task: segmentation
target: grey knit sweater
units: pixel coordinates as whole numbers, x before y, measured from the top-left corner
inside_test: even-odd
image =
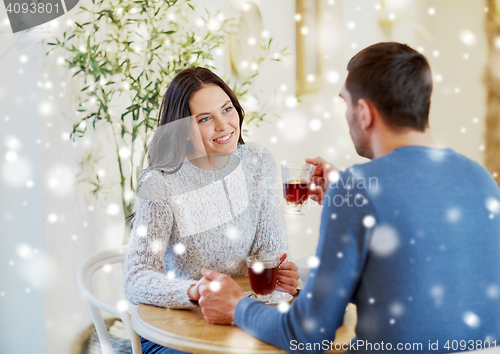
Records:
[[[247,275],[245,256],[262,253],[287,252],[288,246],[284,218],[281,210],[279,186],[276,180],[276,165],[270,152],[262,146],[250,143],[239,145],[237,151],[231,155],[225,167],[216,171],[208,171],[198,168],[186,159],[182,166],[177,172],[170,174],[157,170],[148,170],[141,176],[136,193],[136,213],[124,265],[124,287],[126,298],[135,305],[141,303],[170,308],[189,308],[195,306],[190,300],[188,294],[189,287],[201,278],[201,269],[205,267],[234,277]]]

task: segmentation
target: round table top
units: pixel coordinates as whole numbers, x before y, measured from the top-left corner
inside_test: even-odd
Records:
[[[167,309],[149,305],[140,304],[134,310],[132,317],[132,324],[136,332],[143,337],[155,343],[175,349],[199,354],[210,353],[286,353],[279,349],[255,338],[237,326],[231,325],[217,325],[206,323],[200,308],[181,310]],[[354,330],[356,322],[356,316],[355,305],[349,303],[349,309],[344,318],[344,325],[337,330],[334,343],[348,343],[355,335]],[[249,291],[250,287],[248,277],[233,278],[245,291]]]

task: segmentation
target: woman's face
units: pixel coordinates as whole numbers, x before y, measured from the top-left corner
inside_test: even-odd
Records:
[[[208,84],[192,95],[189,104],[191,113],[195,118],[206,153],[211,154],[217,153],[222,154],[233,154],[236,150],[240,134],[239,121],[239,116],[229,97],[218,85],[212,84]]]

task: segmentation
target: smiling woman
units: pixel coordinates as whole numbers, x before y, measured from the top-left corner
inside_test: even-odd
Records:
[[[208,84],[203,86],[200,90],[193,94],[189,102],[190,111],[195,117],[203,146],[209,160],[209,162],[214,154],[219,154],[226,157],[236,151],[240,137],[240,127],[241,121],[238,112],[228,94],[219,86],[215,84]]]
[[[160,111],[159,126],[148,148],[149,167],[141,173],[136,193],[136,210],[124,267],[124,282],[126,298],[131,302],[170,308],[191,308],[198,305],[200,285],[210,284],[201,274],[201,268],[207,268],[235,277],[248,275],[245,259],[249,255],[282,253],[281,259],[285,260],[288,245],[284,219],[275,187],[276,167],[273,157],[266,148],[253,144],[245,144],[240,136],[244,113],[234,93],[218,76],[206,68],[194,67],[181,71],[174,79],[165,93]],[[279,290],[295,294],[299,276],[295,264],[284,261],[278,275]],[[142,339],[143,353],[176,353],[173,349],[163,347]]]

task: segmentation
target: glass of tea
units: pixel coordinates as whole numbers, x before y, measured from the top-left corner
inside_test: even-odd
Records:
[[[300,215],[304,215],[308,214],[307,206],[307,202],[309,195],[309,188],[315,173],[315,167],[314,165],[301,162],[286,162],[282,164],[283,190],[286,205],[282,208],[285,213]]]
[[[280,262],[280,256],[276,254],[274,255],[256,255],[247,257],[246,259],[251,288],[256,297],[262,300],[269,301],[276,287]]]

